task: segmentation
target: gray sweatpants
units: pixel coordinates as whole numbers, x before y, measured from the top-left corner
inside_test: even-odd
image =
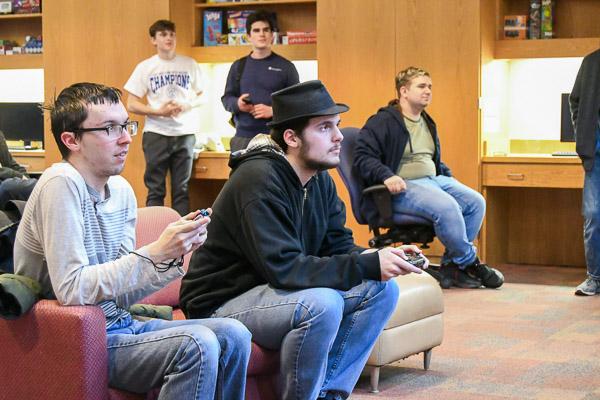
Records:
[[[166,192],[165,185],[167,170],[171,172],[171,188],[172,208],[179,212],[182,216],[189,212],[189,194],[188,189],[191,176],[193,160],[193,150],[195,143],[195,135],[167,136],[147,131],[142,136],[142,144],[146,165],[144,177],[144,183],[148,190],[146,206],[163,206]]]

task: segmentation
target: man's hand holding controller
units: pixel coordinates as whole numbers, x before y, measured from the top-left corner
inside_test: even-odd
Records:
[[[179,257],[197,249],[206,241],[207,235],[207,227],[210,222],[210,216],[213,210],[209,209],[198,210],[190,213],[176,221],[168,225],[157,240],[147,246],[149,256],[155,263],[159,263]]]
[[[378,251],[381,274],[381,280],[386,281],[399,275],[405,275],[412,272],[421,274],[420,273],[429,266],[429,260],[425,257],[417,246],[411,245],[404,245],[406,246],[394,247],[386,247]]]

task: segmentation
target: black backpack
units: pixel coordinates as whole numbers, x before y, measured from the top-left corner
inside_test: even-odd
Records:
[[[238,97],[240,94],[240,83],[243,72],[245,68],[247,57],[248,59],[249,55],[241,58],[237,60],[239,62],[235,79],[234,88],[236,93],[238,93]],[[236,127],[235,119],[233,113],[232,114],[229,123],[232,127]]]

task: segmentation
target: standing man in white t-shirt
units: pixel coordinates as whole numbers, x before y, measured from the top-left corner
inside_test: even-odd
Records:
[[[139,63],[124,87],[129,94],[127,105],[127,111],[145,116],[145,122],[142,143],[146,164],[144,182],[148,190],[146,206],[158,206],[164,204],[166,175],[168,169],[171,174],[172,207],[182,215],[186,215],[189,211],[188,183],[191,176],[195,138],[195,134],[199,132],[199,107],[202,91],[201,72],[197,62],[191,58],[175,54],[176,42],[175,24],[167,20],[157,20],[149,29],[152,44],[156,47],[157,54]],[[147,104],[142,101],[146,96]]]

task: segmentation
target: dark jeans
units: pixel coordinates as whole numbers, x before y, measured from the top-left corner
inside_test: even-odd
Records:
[[[191,176],[193,160],[193,150],[195,142],[195,135],[167,136],[151,132],[143,132],[142,145],[146,163],[146,168],[144,176],[144,182],[148,190],[146,206],[163,206],[166,192],[165,185],[167,170],[171,172],[171,191],[172,207],[182,215],[189,213],[189,194],[188,189]]]
[[[589,277],[595,279],[600,279],[600,128],[598,128],[596,134],[596,149],[593,170],[585,172],[583,195],[584,238],[585,255],[587,267],[587,272]]]

